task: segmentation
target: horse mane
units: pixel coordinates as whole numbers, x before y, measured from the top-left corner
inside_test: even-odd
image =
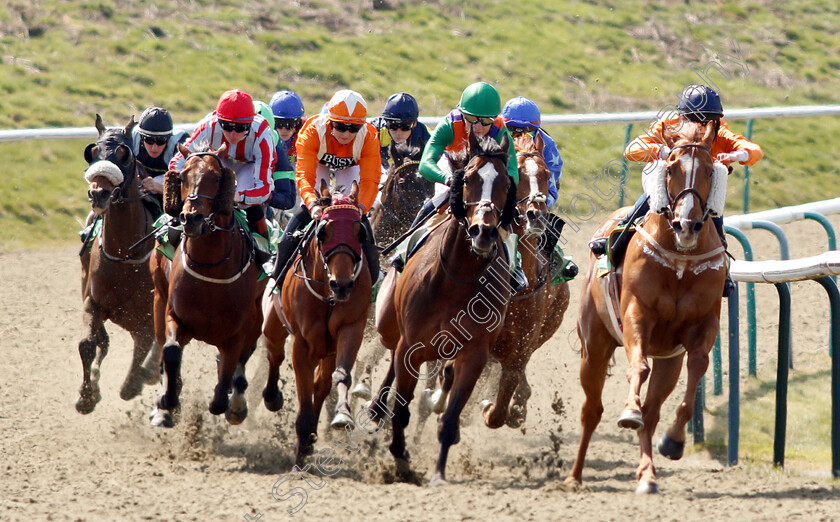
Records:
[[[391,157],[394,161],[394,165],[396,166],[397,160],[402,160],[401,164],[406,161],[419,161],[421,155],[423,150],[422,147],[410,144],[406,141],[401,143],[397,143],[392,140],[390,147],[390,153]]]

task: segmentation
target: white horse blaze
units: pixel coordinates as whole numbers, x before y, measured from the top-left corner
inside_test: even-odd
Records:
[[[529,159],[525,161],[526,172],[529,176],[530,190],[530,196],[533,196],[540,192],[539,187],[537,176],[539,171],[539,166],[535,159]]]
[[[698,166],[697,159],[689,155],[685,155],[680,158],[680,161],[686,174],[685,189],[689,189],[694,188],[696,177],[696,170]],[[694,201],[694,197],[690,198],[687,198],[684,208],[685,215],[689,215],[693,209]]]
[[[492,193],[494,181],[498,175],[498,172],[492,164],[488,162],[483,165],[478,171],[477,174],[482,178],[482,188],[481,201],[492,201]]]

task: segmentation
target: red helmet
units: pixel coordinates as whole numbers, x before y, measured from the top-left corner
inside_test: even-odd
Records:
[[[235,89],[224,92],[219,99],[216,110],[216,115],[219,120],[241,123],[248,123],[252,122],[255,114],[252,97],[247,93],[238,89]]]
[[[336,92],[328,103],[328,119],[331,121],[353,123],[366,123],[367,104],[361,95],[357,92],[350,90],[341,90]]]

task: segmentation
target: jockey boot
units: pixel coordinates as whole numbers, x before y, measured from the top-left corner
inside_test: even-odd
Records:
[[[645,215],[650,208],[647,194],[643,194],[636,202],[633,208],[625,217],[621,219],[618,226],[626,226],[640,216]],[[618,264],[623,258],[624,252],[633,234],[625,229],[617,237],[614,243],[611,247],[611,256],[614,263]],[[589,244],[591,251],[597,256],[601,256],[606,254],[606,250],[608,238],[602,237],[591,240]]]
[[[521,258],[518,254],[518,235],[511,233],[504,242],[504,245],[510,266],[510,283],[513,294],[521,291],[528,287],[528,279],[522,268],[521,262]]]
[[[723,247],[726,251],[728,247],[722,216],[714,217],[712,219],[717,231]],[[737,288],[729,273],[728,268],[724,285],[723,296],[728,298],[733,291]]]
[[[300,231],[312,220],[306,207],[300,206],[293,214],[276,247],[275,265],[270,276],[281,284],[290,265],[293,257],[304,234]]]
[[[549,213],[547,217],[548,225],[543,233],[544,242],[543,246],[543,250],[547,258],[550,260],[555,247],[561,235],[562,230],[565,224],[564,220],[555,214]]]
[[[374,234],[367,215],[363,215],[361,222],[366,231],[365,238],[361,245],[362,249],[367,261],[371,276],[371,284],[375,285],[381,276],[380,269],[380,251],[377,247]]]

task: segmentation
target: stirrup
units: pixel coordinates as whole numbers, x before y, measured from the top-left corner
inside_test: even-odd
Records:
[[[516,266],[516,268],[511,272],[510,277],[510,281],[513,292],[517,293],[527,288],[529,283],[526,275],[523,270],[520,266]]]
[[[735,283],[727,273],[724,285],[723,293],[723,297],[728,298],[733,291],[737,288]]]

